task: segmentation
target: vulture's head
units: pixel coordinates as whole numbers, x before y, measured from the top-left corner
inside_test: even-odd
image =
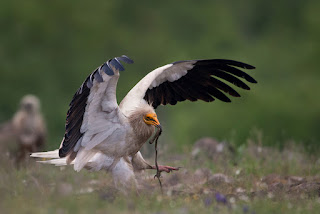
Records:
[[[20,109],[23,111],[30,113],[35,113],[39,112],[40,108],[40,102],[38,98],[36,96],[32,95],[25,95],[21,100],[20,105]]]
[[[141,104],[130,113],[129,119],[130,123],[133,128],[135,133],[145,140],[145,141],[154,133],[155,129],[160,130],[161,130],[161,126],[153,107],[146,103],[142,103],[144,104]]]
[[[147,136],[151,136],[151,132],[150,131],[156,129],[156,131],[154,135],[150,140],[149,143],[152,144],[153,142],[157,142],[158,139],[162,132],[162,128],[159,121],[158,121],[156,113],[155,114],[153,110],[153,112],[149,112],[145,114],[144,113],[143,119],[144,123],[148,126],[149,131],[145,132],[148,133]]]
[[[152,113],[148,113],[143,116],[143,120],[146,124],[150,126],[154,126],[161,129],[161,126],[159,121],[158,121],[156,113],[150,112]]]

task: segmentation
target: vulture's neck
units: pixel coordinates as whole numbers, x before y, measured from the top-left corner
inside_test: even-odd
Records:
[[[148,105],[143,107],[135,109],[129,117],[129,121],[137,138],[136,140],[140,143],[144,143],[151,137],[155,130],[155,127],[151,125],[147,125],[143,120],[144,115],[145,115],[152,112],[153,113],[154,113],[154,109],[150,106]]]

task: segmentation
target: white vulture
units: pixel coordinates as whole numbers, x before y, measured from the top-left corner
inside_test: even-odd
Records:
[[[221,80],[223,80],[246,90],[250,89],[239,77],[251,83],[257,82],[250,76],[238,68],[254,69],[253,66],[238,61],[219,59],[178,61],[158,68],[149,73],[132,88],[118,106],[116,98],[116,88],[120,73],[124,68],[120,61],[130,64],[134,62],[125,55],[108,60],[89,75],[75,94],[70,104],[66,119],[65,134],[59,149],[54,151],[32,154],[33,157],[53,158],[43,162],[58,165],[74,164],[74,170],[79,171],[83,168],[94,170],[106,170],[112,173],[116,186],[127,188],[137,185],[134,174],[135,170],[156,169],[156,166],[151,165],[145,161],[140,152],[142,145],[150,139],[157,130],[161,130],[161,126],[154,110],[160,105],[170,104],[174,105],[178,102],[186,100],[194,101],[199,100],[211,102],[217,99],[227,102],[231,101],[223,92],[235,97],[240,96],[236,91]],[[158,165],[158,170],[168,172],[179,169],[174,167]]]

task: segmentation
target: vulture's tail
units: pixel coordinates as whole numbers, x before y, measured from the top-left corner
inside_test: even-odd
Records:
[[[66,158],[60,158],[59,155],[59,151],[58,149],[56,150],[45,152],[39,152],[33,153],[29,156],[36,158],[39,158],[43,160],[39,160],[36,162],[47,164],[54,164],[52,165],[60,166],[67,165]]]
[[[59,155],[59,149],[51,151],[45,152],[40,152],[32,153],[30,156],[34,158],[38,158],[37,162],[45,164],[51,164],[57,166],[64,166],[69,164],[71,165],[76,165],[77,166],[73,168],[77,171],[79,171],[84,167],[93,171],[98,171],[102,169],[104,169],[108,170],[114,161],[114,159],[105,155],[101,153],[89,153],[89,155],[84,154],[84,155],[78,157],[80,160],[81,167],[79,169],[79,163],[75,164],[75,160],[74,159],[71,163],[67,163],[67,157],[60,158]],[[86,164],[81,164],[84,163]]]
[[[59,151],[58,149],[56,150],[45,152],[39,152],[33,153],[30,155],[31,157],[42,158],[51,158],[49,159],[55,158],[59,158]]]
[[[79,156],[80,162],[81,166],[79,169],[79,164],[75,163],[75,159],[71,163],[67,163],[67,157],[60,158],[59,155],[59,149],[51,151],[45,152],[40,152],[32,153],[30,156],[34,158],[38,158],[37,162],[45,164],[51,164],[56,166],[75,165],[74,168],[77,171],[81,170],[84,166],[87,169],[94,171],[98,171],[103,169],[108,170],[109,170],[115,166],[119,161],[119,159],[115,159],[99,152],[97,153],[89,153],[88,155],[84,154]],[[81,164],[84,163],[86,164]]]

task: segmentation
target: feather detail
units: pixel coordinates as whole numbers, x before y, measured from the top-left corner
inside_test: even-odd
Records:
[[[57,148],[56,150],[45,152],[36,152],[31,154],[30,157],[43,158],[59,158],[59,151]]]
[[[123,71],[124,68],[120,61],[130,64],[134,62],[128,57],[124,55],[123,56],[108,60],[92,72],[86,79],[75,94],[69,106],[70,106],[67,115],[65,130],[65,135],[59,150],[59,157],[65,157],[72,152],[76,152],[79,145],[84,140],[89,139],[83,134],[90,129],[88,126],[94,124],[99,112],[103,114],[110,112],[118,108],[116,97],[116,87],[119,76],[119,70]],[[71,155],[68,159],[72,160]]]
[[[74,161],[74,170],[76,171],[80,171],[90,160],[97,152],[97,151],[90,150],[86,150],[86,149],[82,147],[78,152],[76,157]]]
[[[129,115],[130,111],[141,104],[141,99],[146,100],[148,104],[156,108],[160,105],[164,105],[169,104],[174,105],[178,102],[186,100],[194,101],[198,100],[202,100],[206,102],[211,102],[217,99],[226,102],[232,102],[224,93],[228,94],[235,97],[240,97],[239,93],[227,84],[218,79],[222,79],[234,85],[243,89],[250,90],[249,86],[240,79],[243,79],[251,83],[257,83],[257,81],[239,68],[248,69],[253,69],[255,67],[238,61],[218,59],[212,59],[210,60],[198,60],[180,61],[157,68],[148,74],[140,81],[130,91],[120,104],[121,109],[125,115]]]

